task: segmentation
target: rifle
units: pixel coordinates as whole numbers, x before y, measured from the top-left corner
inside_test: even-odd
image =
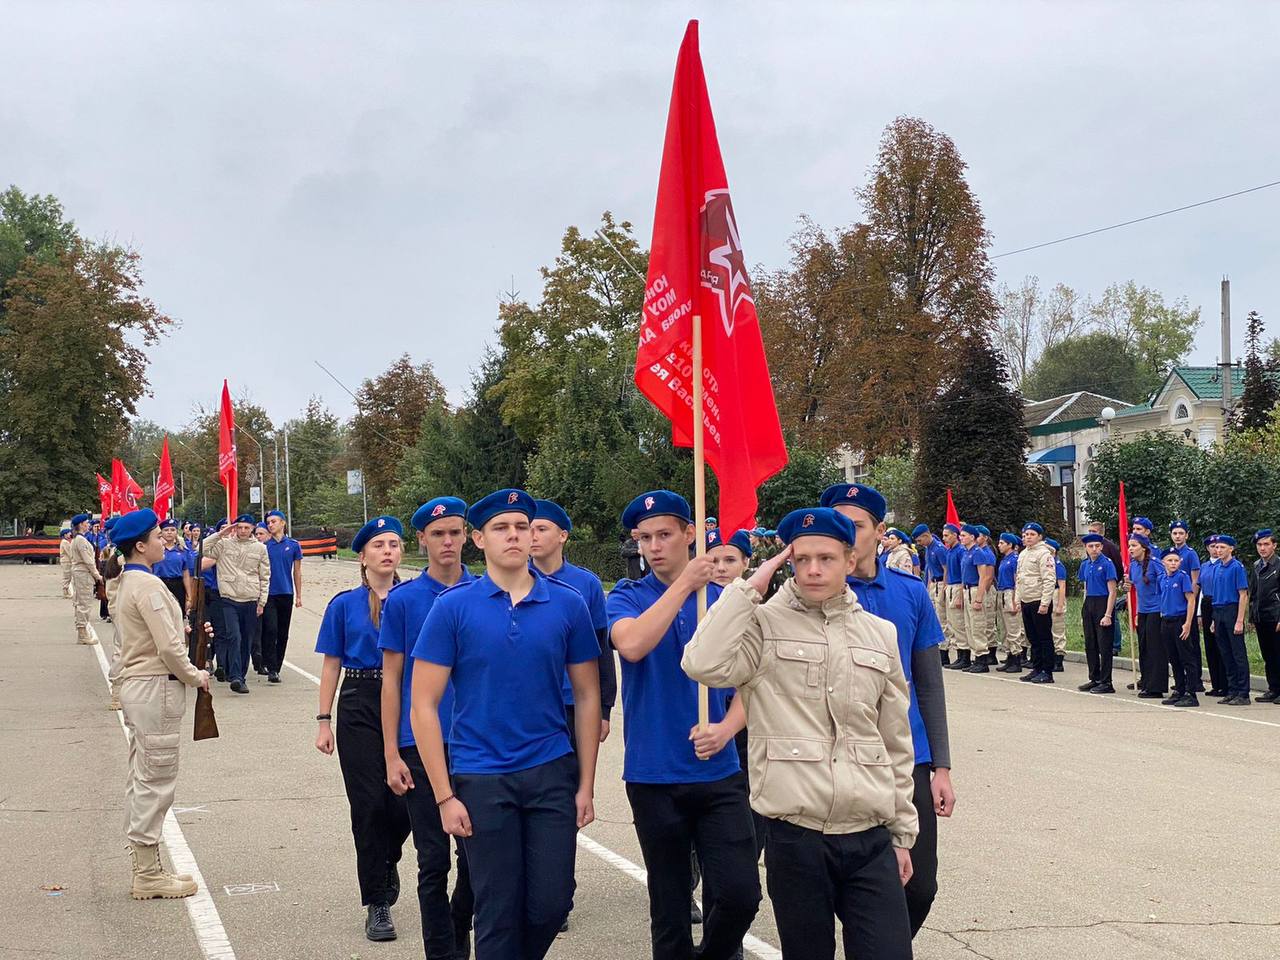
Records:
[[[195,581],[194,579],[195,601],[193,607],[195,618],[193,628],[196,633],[194,666],[202,671],[206,667],[208,638],[204,623],[204,605],[205,597],[202,565],[203,557],[203,535],[198,547]],[[219,734],[216,722],[211,691],[202,688],[197,690],[197,695],[194,716],[193,740],[198,740],[217,738]]]

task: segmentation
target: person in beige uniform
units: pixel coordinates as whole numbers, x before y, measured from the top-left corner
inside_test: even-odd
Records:
[[[713,687],[735,686],[752,732],[749,748],[752,808],[765,819],[767,881],[785,960],[827,960],[835,955],[835,919],[842,921],[844,954],[867,960],[910,960],[911,932],[903,886],[911,877],[910,851],[918,832],[918,818],[912,802],[914,753],[908,716],[908,694],[893,624],[863,610],[845,580],[853,568],[854,524],[835,509],[816,507],[792,511],[778,527],[787,548],[757,569],[750,580],[729,583],[684,649],[681,666],[689,677]],[[774,571],[789,559],[796,572],[767,603],[760,603]]]
[[[75,534],[70,545],[74,608],[74,619],[78,642],[85,644],[96,644],[99,640],[90,622],[90,606],[96,596],[96,585],[102,578],[97,568],[95,547],[86,536],[91,518],[89,514],[77,514],[71,521]]]
[[[70,527],[65,527],[60,530],[59,557],[59,564],[61,573],[63,597],[67,599],[73,599],[72,588],[72,573],[71,538],[75,535]]]
[[[190,877],[167,872],[161,862],[159,848],[164,819],[174,800],[187,687],[208,688],[209,673],[196,669],[187,656],[186,626],[181,609],[167,587],[151,573],[151,566],[163,558],[164,548],[155,513],[147,508],[121,516],[113,529],[113,541],[126,560],[115,597],[113,619],[120,636],[119,677],[123,720],[129,731],[129,768],[125,794],[125,828],[132,860],[131,896],[136,900],[193,896],[198,886]]]
[[[1063,672],[1067,638],[1066,633],[1067,584],[1065,566],[1058,557],[1060,546],[1057,540],[1047,537],[1044,542],[1053,551],[1057,580],[1057,588],[1051,612],[1051,632],[1055,658],[1054,672]]]
[[[237,517],[235,523],[206,537],[204,543],[204,557],[216,562],[220,603],[226,626],[217,653],[218,667],[224,670],[232,692],[245,695],[250,691],[245,682],[254,637],[267,602],[270,582],[270,560],[265,546],[254,537],[255,521],[251,513]]]
[[[887,568],[896,569],[909,574],[918,574],[919,569],[916,563],[914,551],[910,547],[911,540],[905,532],[897,528],[889,528],[885,534],[886,552],[884,558],[884,564]]]
[[[1025,634],[1031,650],[1031,673],[1020,678],[1023,682],[1038,683],[1053,683],[1054,655],[1051,621],[1051,612],[1057,592],[1057,576],[1053,552],[1044,541],[1044,528],[1037,522],[1032,521],[1024,525],[1021,534],[1024,546],[1019,556],[1015,579],[1016,597],[1021,607]]]

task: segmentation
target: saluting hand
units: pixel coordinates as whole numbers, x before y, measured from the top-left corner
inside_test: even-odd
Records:
[[[750,586],[762,595],[766,594],[775,573],[792,554],[792,546],[788,545],[781,551],[761,564],[747,582]]]
[[[403,760],[398,755],[386,759],[387,773],[387,784],[394,794],[398,796],[404,796],[409,790],[413,789],[414,785],[411,772]]]
[[[455,796],[450,798],[440,805],[440,813],[442,825],[446,833],[452,836],[465,838],[472,835],[472,826],[466,806]]]

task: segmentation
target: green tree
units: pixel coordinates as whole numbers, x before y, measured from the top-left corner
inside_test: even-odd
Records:
[[[1280,392],[1276,380],[1276,364],[1264,354],[1261,341],[1263,332],[1262,317],[1255,311],[1250,311],[1247,318],[1246,350],[1243,391],[1240,405],[1236,413],[1236,424],[1244,430],[1257,430],[1266,427],[1271,421],[1271,414],[1280,398]]]
[[[319,523],[326,491],[340,481],[342,493],[346,497],[345,464],[342,459],[345,453],[345,439],[343,427],[338,418],[326,408],[318,397],[312,396],[301,416],[286,423],[283,431],[288,433],[289,467],[289,486],[294,518],[296,523]],[[281,455],[283,460],[284,443],[281,437]]]
[[[865,482],[876,489],[886,498],[889,508],[894,514],[894,522],[899,526],[907,524],[911,517],[916,477],[915,458],[909,454],[889,454],[877,458],[869,465]]]
[[[1094,332],[1059,342],[1044,351],[1022,382],[1021,391],[1028,399],[1041,400],[1085,390],[1130,403],[1139,403],[1160,387],[1163,377],[1143,365],[1131,348],[1123,339],[1105,332]]]
[[[1164,531],[1173,519],[1201,519],[1194,512],[1204,491],[1194,493],[1195,479],[1208,454],[1194,445],[1188,444],[1168,433],[1156,431],[1125,442],[1107,441],[1097,448],[1085,481],[1084,494],[1090,520],[1102,520],[1113,537],[1118,529],[1118,498],[1120,481],[1125,483],[1127,508],[1130,517],[1141,515],[1151,517],[1158,531]],[[1204,529],[1197,524],[1192,529]]]
[[[388,503],[396,481],[396,471],[402,458],[418,439],[423,418],[432,405],[445,400],[445,392],[429,361],[415,365],[406,352],[376,378],[364,380],[357,394],[357,413],[351,425],[354,450],[358,455],[370,502]]]
[[[172,443],[170,451],[176,478],[179,469],[184,473],[187,499],[200,505],[202,513],[207,494],[208,515],[203,517],[204,522],[214,522],[225,515],[225,493],[218,476],[219,426],[219,406],[216,402],[207,406],[198,404],[191,419],[177,436],[181,443]],[[274,483],[260,482],[258,447],[243,435],[247,431],[263,445],[266,481],[271,479],[274,461],[270,439],[274,434],[274,426],[264,408],[254,402],[245,388],[231,400],[237,429],[237,456],[238,464],[237,509],[243,512],[263,513],[262,505],[250,502],[251,487],[261,485],[268,501],[274,497]],[[148,472],[156,463],[152,460]],[[282,479],[281,490],[283,496],[284,484]]]
[[[15,186],[11,186],[0,195],[0,318],[3,314],[6,284],[16,275],[28,256],[42,263],[53,263],[69,251],[78,238],[74,224],[65,218],[62,206],[54,196],[26,195]]]
[[[841,481],[842,473],[834,460],[827,452],[789,445],[787,467],[762,484],[758,492],[758,519],[764,526],[775,527],[788,512],[817,504],[820,494],[827,486]]]
[[[1167,306],[1161,293],[1130,281],[1123,284],[1110,284],[1099,300],[1089,302],[1084,309],[1098,330],[1119,338],[1127,344],[1143,369],[1157,379],[1162,379],[1173,366],[1183,362],[1193,344],[1201,323],[1199,307],[1192,308],[1184,296]]]

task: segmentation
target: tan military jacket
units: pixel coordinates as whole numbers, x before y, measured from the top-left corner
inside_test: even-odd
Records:
[[[1017,602],[1023,603],[1037,602],[1047,604],[1052,603],[1057,589],[1056,565],[1052,549],[1042,541],[1031,546],[1025,547],[1019,554],[1015,577],[1015,594]]]
[[[885,567],[915,574],[916,568],[912,561],[913,553],[912,549],[905,545],[899,545],[891,550],[885,558]]]
[[[204,539],[204,557],[216,560],[219,596],[238,602],[254,602],[261,607],[266,605],[270,580],[270,562],[265,546],[254,538],[240,540],[228,526]]]
[[[117,578],[119,585],[115,596],[113,619],[120,641],[119,679],[172,675],[189,686],[198,686],[200,674],[188,658],[188,648],[182,613],[177,602],[161,580],[149,572],[140,570],[126,570]]]
[[[72,563],[71,550],[71,541],[64,537],[60,538],[59,549],[59,562],[60,566],[70,567]]]
[[[79,572],[86,573],[95,578],[99,577],[96,566],[96,552],[94,547],[83,534],[76,533],[71,540],[70,553],[73,572]]]
[[[714,687],[737,687],[748,717],[751,806],[759,814],[830,834],[856,833],[881,825],[888,827],[894,846],[911,848],[919,831],[918,817],[912,803],[914,753],[908,717],[908,691],[898,655],[895,627],[861,608],[851,589],[819,606],[804,600],[790,578],[766,604],[744,579],[730,583],[710,610],[683,653],[682,667],[691,678]]]

